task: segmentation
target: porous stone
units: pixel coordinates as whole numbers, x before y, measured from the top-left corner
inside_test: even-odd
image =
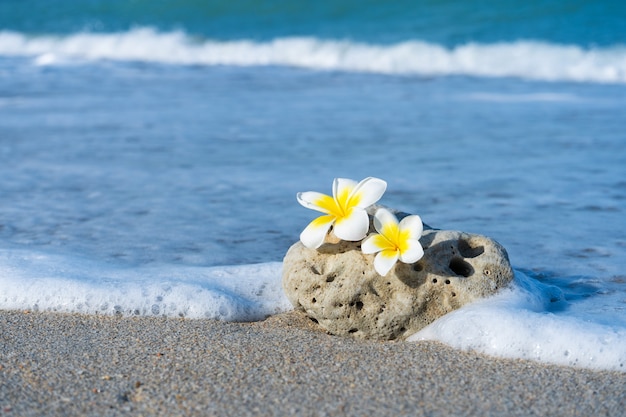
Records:
[[[288,298],[296,309],[302,310],[328,332],[338,335],[348,335],[359,338],[386,340],[406,338],[445,314],[473,301],[492,295],[512,281],[513,273],[505,249],[493,239],[484,236],[457,231],[428,229],[423,232],[420,242],[424,250],[424,257],[414,264],[397,263],[384,278],[374,270],[373,262],[375,255],[365,255],[360,249],[361,242],[340,241],[331,234],[319,249],[308,249],[299,242],[291,246],[283,261],[283,287]]]

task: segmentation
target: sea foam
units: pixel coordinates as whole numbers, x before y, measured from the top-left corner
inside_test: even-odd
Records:
[[[626,372],[626,327],[615,322],[611,325],[596,322],[566,313],[570,307],[558,287],[543,284],[516,270],[514,285],[495,296],[469,305],[446,315],[410,337],[408,341],[435,340],[460,349],[475,351],[504,358],[526,359],[552,364]]]
[[[282,264],[277,262],[235,266],[201,267],[166,265],[119,267],[83,258],[25,250],[0,250],[0,309],[130,316],[134,315],[217,319],[227,321],[253,321],[263,319],[271,315],[293,310],[281,287]],[[559,314],[568,309],[568,303],[558,287],[543,284],[516,270],[514,285],[495,296],[469,305],[446,315],[410,337],[408,341],[435,340],[463,350],[472,350],[498,357],[527,359],[546,363],[602,370],[626,371],[626,323],[603,324],[570,314]]]
[[[270,315],[290,310],[292,306],[283,294],[281,283],[282,263],[267,263],[237,266],[213,267],[193,267],[166,265],[123,268],[81,258],[21,250],[2,250],[0,254],[0,309],[115,315],[137,315],[218,319],[228,321],[249,321],[260,320]]]
[[[587,49],[572,45],[562,45],[533,41],[522,41],[487,44],[469,43],[450,48],[418,40],[413,40],[387,45],[362,43],[345,40],[289,37],[263,42],[249,40],[221,41],[194,38],[182,31],[160,32],[150,28],[137,28],[126,32],[114,33],[78,33],[60,36],[45,35],[34,36],[8,31],[0,31],[0,55],[32,56],[36,65],[50,65],[79,60],[117,60],[189,65],[288,66],[319,70],[343,71],[388,74],[431,76],[460,75],[487,77],[516,77],[533,80],[608,83],[626,83],[626,47],[620,46]]]

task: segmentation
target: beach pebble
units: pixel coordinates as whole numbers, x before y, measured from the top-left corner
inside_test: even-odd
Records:
[[[308,249],[298,241],[288,250],[283,263],[283,287],[288,298],[295,308],[303,311],[323,328],[332,334],[379,340],[404,339],[445,314],[473,301],[492,295],[512,281],[514,275],[505,248],[489,237],[457,231],[428,229],[423,232],[420,242],[424,250],[424,257],[413,264],[397,263],[385,277],[379,275],[373,267],[374,255],[364,255],[360,249],[361,242],[349,242],[333,239],[331,233],[324,244],[318,249]]]

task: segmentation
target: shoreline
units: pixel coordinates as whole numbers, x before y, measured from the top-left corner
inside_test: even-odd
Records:
[[[436,342],[382,342],[354,340],[326,334],[300,313],[294,312],[280,314],[259,322],[224,322],[206,319],[181,319],[154,317],[123,317],[14,311],[0,311],[0,416],[122,415],[309,416],[333,415],[350,416],[417,416],[482,415],[522,416],[535,415],[566,416],[621,416],[626,398],[626,373],[590,370],[542,364],[530,361],[493,358],[477,353],[460,351]]]

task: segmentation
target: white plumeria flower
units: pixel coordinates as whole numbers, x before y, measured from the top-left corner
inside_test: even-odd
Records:
[[[367,234],[369,227],[369,219],[366,208],[378,201],[386,190],[387,183],[379,178],[369,177],[359,182],[343,178],[335,178],[333,184],[333,196],[311,191],[296,194],[298,202],[305,207],[324,213],[324,215],[313,220],[300,235],[301,242],[307,247],[313,249],[320,247],[324,242],[326,236],[332,225],[334,234],[340,239],[348,241],[358,241],[363,239]]]
[[[378,253],[374,260],[374,266],[379,275],[384,276],[388,273],[398,260],[404,263],[415,263],[425,254],[419,240],[423,230],[423,226],[421,218],[417,215],[413,215],[405,217],[398,223],[396,216],[384,208],[379,208],[374,216],[374,226],[377,232],[370,235],[362,244],[362,252],[366,254]]]

